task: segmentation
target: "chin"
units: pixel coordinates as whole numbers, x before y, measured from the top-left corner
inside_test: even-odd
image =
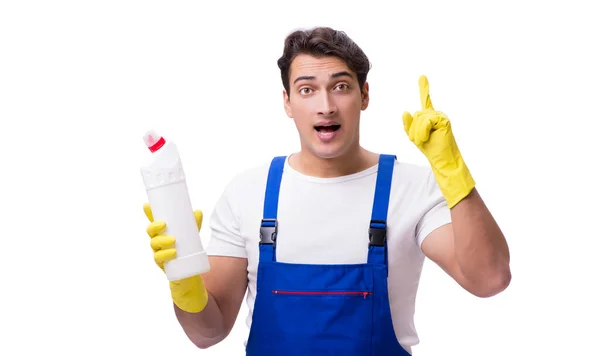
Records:
[[[324,159],[334,159],[344,155],[348,150],[348,148],[339,144],[335,145],[325,145],[318,143],[312,147],[310,151],[319,158]]]
[[[314,152],[314,153],[318,158],[326,160],[334,159],[339,157],[340,155],[341,157],[341,153],[337,152],[325,152],[327,153],[319,152]]]

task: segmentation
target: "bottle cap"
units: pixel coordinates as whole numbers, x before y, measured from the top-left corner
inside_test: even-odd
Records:
[[[154,130],[149,130],[143,137],[143,139],[146,145],[151,152],[155,152],[163,146],[166,142],[164,138],[156,133]]]

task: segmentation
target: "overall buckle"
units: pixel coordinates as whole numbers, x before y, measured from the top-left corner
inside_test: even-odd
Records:
[[[260,245],[267,244],[271,244],[275,245],[277,234],[277,219],[262,219],[261,223],[260,232]]]
[[[369,236],[370,246],[378,246],[382,247],[386,245],[387,235],[387,225],[385,221],[377,220],[371,220],[369,230]]]

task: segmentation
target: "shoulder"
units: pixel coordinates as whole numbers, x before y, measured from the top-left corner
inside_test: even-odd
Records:
[[[256,184],[257,182],[261,182],[265,180],[268,174],[273,158],[268,159],[263,159],[258,163],[248,167],[239,171],[234,175],[230,181],[230,185],[235,186],[242,186]]]
[[[271,163],[273,158],[269,158],[263,160],[258,163],[243,169],[234,174],[229,180],[225,186],[224,195],[228,196],[231,199],[244,199],[255,192],[262,192],[265,187]]]
[[[395,162],[393,176],[393,184],[400,188],[406,188],[408,187],[413,189],[426,188],[433,183],[435,183],[432,170],[430,166],[412,163],[408,163],[397,160]]]
[[[397,160],[394,167],[394,171],[392,181],[392,187],[390,200],[400,202],[403,209],[408,209],[413,212],[423,214],[434,206],[444,202],[443,196],[430,166],[403,162]]]
[[[394,172],[397,176],[399,174],[404,176],[405,178],[407,177],[416,178],[428,175],[431,171],[430,167],[426,165],[406,162],[396,159],[394,165]]]
[[[414,226],[417,239],[419,246],[430,232],[441,226],[451,222],[451,216],[447,204],[435,178],[431,166],[397,162],[395,166],[392,191],[390,197],[391,203],[396,209],[395,213],[400,214],[401,218],[408,218]]]

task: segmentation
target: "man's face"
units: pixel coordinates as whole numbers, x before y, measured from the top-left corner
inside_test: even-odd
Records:
[[[344,154],[347,150],[358,146],[360,112],[368,107],[368,85],[366,84],[361,92],[355,73],[350,70],[342,60],[336,57],[327,57],[317,58],[302,53],[293,60],[290,71],[290,95],[284,91],[284,104],[287,115],[294,120],[299,133],[302,147],[314,155],[321,158],[334,158]]]

